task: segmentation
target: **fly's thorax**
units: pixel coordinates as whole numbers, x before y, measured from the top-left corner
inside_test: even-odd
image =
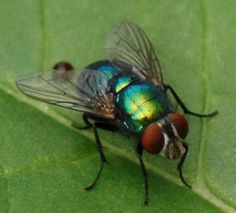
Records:
[[[138,79],[137,76],[130,75],[125,74],[115,76],[109,81],[109,85],[114,89],[109,91],[114,92],[114,102],[116,106],[117,118],[121,120],[121,129],[124,129],[132,134],[140,137],[140,136],[148,125],[155,121],[159,120],[160,118],[169,114],[171,109],[170,103],[165,95],[161,89],[155,86],[155,85],[148,81]]]
[[[184,138],[187,136],[188,130],[188,125],[187,121],[183,115],[176,113],[172,114],[170,114],[156,122],[150,124],[145,130],[142,136],[141,140],[143,148],[148,152],[152,154],[159,154],[170,159],[176,159],[180,157],[186,151],[182,143]]]

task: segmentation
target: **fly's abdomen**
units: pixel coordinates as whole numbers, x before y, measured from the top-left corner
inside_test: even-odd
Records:
[[[107,60],[100,60],[102,61],[97,61],[91,64],[86,67],[87,69],[96,70],[104,74],[104,78],[105,76],[107,81],[112,78],[112,77],[118,73],[118,69],[114,66],[113,66],[111,62]]]
[[[124,128],[133,133],[138,135],[152,122],[157,120],[164,116],[170,112],[170,104],[169,102],[161,90],[152,84],[148,82],[137,82],[132,84],[131,84],[126,87],[117,94],[116,99],[116,104],[120,118],[123,122],[123,128]]]

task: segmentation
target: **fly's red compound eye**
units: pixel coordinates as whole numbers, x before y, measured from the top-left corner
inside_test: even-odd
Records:
[[[164,136],[160,127],[155,123],[149,125],[145,130],[142,136],[141,141],[142,145],[145,150],[146,151],[152,154],[156,154],[160,152],[162,149],[164,145]]]
[[[172,123],[175,127],[177,131],[177,132],[182,139],[183,139],[187,136],[188,130],[188,123],[186,119],[183,115],[176,113],[168,115],[168,117],[171,121]]]

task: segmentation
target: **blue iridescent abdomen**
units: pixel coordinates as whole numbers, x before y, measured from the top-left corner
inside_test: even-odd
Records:
[[[109,79],[111,79],[114,75],[118,73],[117,67],[116,69],[112,64],[105,64],[101,66],[97,69],[97,70],[105,74],[105,76]]]
[[[129,81],[129,85],[124,80],[123,84],[126,86],[122,88],[120,85],[120,81],[119,76],[113,86],[116,90],[116,96],[114,101],[117,109],[118,115],[123,123],[123,128],[128,131],[136,135],[141,134],[148,125],[153,122],[158,120],[171,112],[171,107],[170,103],[166,97],[160,89],[151,83],[147,81],[143,81],[137,80]]]

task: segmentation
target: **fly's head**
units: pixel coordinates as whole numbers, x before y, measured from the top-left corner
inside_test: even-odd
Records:
[[[186,151],[182,143],[185,138],[186,138],[188,131],[188,123],[185,117],[182,115],[178,113],[173,113],[161,119],[157,122],[151,123],[145,130],[142,136],[141,141],[144,150],[152,154],[157,154],[159,153],[170,159],[176,159],[180,157]]]

